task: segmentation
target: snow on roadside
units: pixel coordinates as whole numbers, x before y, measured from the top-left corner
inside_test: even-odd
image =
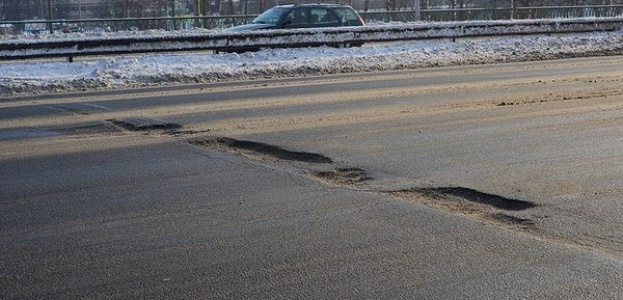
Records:
[[[104,38],[110,38],[127,37],[131,38],[168,35],[172,34],[179,35],[193,35],[197,34],[218,32],[218,30],[199,28],[194,28],[187,30],[169,31],[161,29],[155,29],[135,31],[109,31],[103,30],[97,31],[75,32],[64,33],[58,30],[52,33],[45,31],[35,34],[24,32],[19,34],[7,35],[0,35],[0,41],[33,41],[54,40],[77,39],[84,39],[95,38],[99,39]]]
[[[57,61],[0,62],[0,92],[2,96],[49,93],[185,83],[192,83],[317,75],[341,73],[405,69],[472,64],[482,64],[603,55],[614,55],[623,54],[623,31],[567,35],[507,37],[451,40],[430,40],[385,44],[367,45],[361,48],[339,49],[326,47],[297,49],[270,49],[242,54],[224,53],[216,55],[204,53],[153,54],[116,56],[99,59],[79,59],[72,63]]]

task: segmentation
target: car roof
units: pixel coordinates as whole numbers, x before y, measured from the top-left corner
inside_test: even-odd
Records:
[[[299,4],[289,4],[277,5],[277,7],[291,8],[294,7],[319,7],[317,6],[326,7],[350,7],[350,5],[334,3],[303,3]]]

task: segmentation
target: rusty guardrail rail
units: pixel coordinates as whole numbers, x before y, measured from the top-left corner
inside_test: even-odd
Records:
[[[70,61],[78,56],[183,51],[209,50],[220,51],[244,51],[250,49],[271,48],[311,47],[325,45],[344,47],[365,43],[425,39],[456,38],[513,35],[554,34],[620,30],[623,26],[623,18],[596,18],[582,19],[556,19],[497,21],[447,22],[433,23],[409,23],[402,25],[386,25],[307,29],[254,31],[230,33],[226,32],[192,33],[166,33],[162,35],[64,38],[45,40],[8,40],[0,41],[0,60],[30,59],[35,58],[67,57]]]

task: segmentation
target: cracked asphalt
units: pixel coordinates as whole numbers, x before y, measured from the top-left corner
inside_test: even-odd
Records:
[[[623,238],[621,234],[621,139],[623,60],[620,56],[526,63],[473,66],[202,85],[66,95],[47,95],[0,99],[0,199],[3,209],[0,225],[0,298],[5,299],[282,299],[305,298],[358,299],[367,298],[484,299],[619,299],[623,293]]]

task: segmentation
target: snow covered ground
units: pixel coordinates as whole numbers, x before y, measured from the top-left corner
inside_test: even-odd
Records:
[[[623,31],[567,35],[502,37],[494,38],[462,39],[455,42],[448,40],[430,40],[385,44],[366,45],[360,48],[340,49],[326,47],[298,49],[269,49],[252,53],[224,53],[216,55],[204,52],[164,54],[124,55],[101,58],[78,58],[72,63],[61,60],[19,61],[0,62],[0,95],[5,96],[28,94],[57,93],[76,91],[187,83],[192,83],[302,76],[355,72],[362,72],[472,64],[498,63],[600,55],[614,55],[623,54]]]

